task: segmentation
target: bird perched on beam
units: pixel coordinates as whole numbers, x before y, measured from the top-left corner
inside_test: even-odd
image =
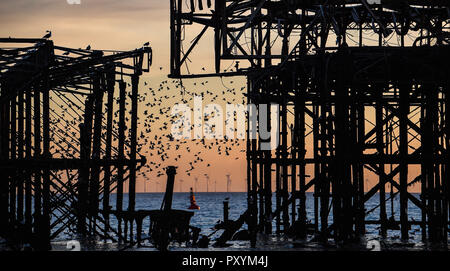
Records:
[[[145,44],[142,46],[147,47],[151,44],[149,42],[145,42],[147,43],[143,43]]]
[[[91,46],[89,44],[86,48],[86,50],[91,50]]]
[[[45,32],[47,32],[46,35],[44,35],[43,39],[48,39],[52,36],[52,32],[48,30]]]

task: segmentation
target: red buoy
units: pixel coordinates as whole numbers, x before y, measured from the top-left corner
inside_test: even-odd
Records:
[[[190,205],[188,209],[195,210],[199,210],[200,208],[196,203],[195,197],[193,191],[192,186],[190,189]]]

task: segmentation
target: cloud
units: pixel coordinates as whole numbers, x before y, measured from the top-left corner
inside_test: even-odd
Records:
[[[37,1],[33,0],[2,0],[0,3],[0,15],[2,15],[1,21],[5,20],[4,16],[11,17],[21,15],[33,17],[52,16],[58,15],[65,16],[69,15],[84,16],[104,16],[122,14],[129,14],[133,12],[158,11],[164,10],[168,13],[168,1],[164,0],[145,1],[141,0],[81,0],[81,5],[69,5],[66,0],[41,0]]]

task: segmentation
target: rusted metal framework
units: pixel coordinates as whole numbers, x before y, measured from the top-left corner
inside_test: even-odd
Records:
[[[365,234],[367,224],[380,225],[380,233],[384,237],[389,229],[400,229],[402,239],[408,240],[410,225],[420,225],[423,240],[446,243],[448,239],[449,217],[449,184],[448,169],[449,119],[448,112],[450,17],[450,5],[448,1],[295,0],[192,1],[188,2],[171,0],[172,53],[171,62],[171,76],[181,78],[244,75],[248,77],[248,101],[257,105],[275,103],[280,106],[279,127],[280,144],[275,151],[264,151],[259,147],[264,140],[247,140],[247,149],[249,210],[253,213],[248,223],[254,237],[257,231],[271,233],[274,219],[277,233],[293,232],[303,239],[311,229],[326,241],[330,238],[345,242]],[[214,31],[215,74],[191,74],[184,67],[190,57],[209,29]],[[400,217],[388,219],[389,200],[399,194],[400,199]],[[367,201],[378,196],[379,219],[368,221]],[[306,191],[314,191],[314,214],[307,215],[306,202]],[[407,212],[411,204],[420,210],[422,219],[415,222]],[[189,28],[199,24],[201,31],[193,40],[184,38]],[[411,191],[413,185],[420,185],[420,197],[416,197]],[[222,69],[240,60],[232,71]],[[375,186],[365,183],[367,177],[375,181]],[[276,194],[275,207],[272,202],[273,190]]]
[[[107,51],[75,49],[56,46],[49,39],[24,39],[2,38],[0,50],[1,147],[0,216],[0,234],[12,244],[30,243],[35,249],[49,249],[50,241],[56,238],[63,232],[71,232],[86,236],[92,236],[115,240],[126,238],[127,233],[123,231],[121,218],[116,229],[110,226],[110,212],[101,212],[110,209],[123,210],[124,183],[129,182],[127,211],[134,211],[136,172],[147,161],[137,153],[137,130],[138,90],[139,78],[142,73],[149,71],[152,55],[151,48],[146,46],[132,51]],[[116,206],[110,207],[110,196],[116,191]]]

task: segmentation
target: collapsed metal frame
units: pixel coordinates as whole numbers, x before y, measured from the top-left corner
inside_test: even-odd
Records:
[[[326,242],[330,236],[337,241],[347,241],[364,234],[367,223],[380,225],[381,235],[386,236],[387,230],[399,225],[402,239],[407,241],[411,224],[421,225],[423,240],[447,243],[449,222],[448,138],[449,34],[450,4],[446,1],[396,1],[382,0],[372,4],[365,0],[344,1],[296,0],[274,1],[267,0],[215,1],[192,1],[186,4],[181,1],[171,0],[171,76],[181,78],[248,75],[248,102],[255,104],[276,103],[280,105],[280,145],[275,152],[260,150],[261,140],[247,140],[247,177],[249,205],[253,217],[247,222],[254,238],[256,231],[271,233],[274,218],[277,233],[287,233],[293,229],[301,239],[306,237],[309,218],[315,231]],[[195,61],[190,56],[209,28],[214,30],[215,74],[194,74],[182,69],[187,60]],[[389,222],[386,201],[400,193],[400,221]],[[379,196],[379,220],[369,222],[366,217],[365,202]],[[184,34],[190,25],[199,25],[203,28],[187,47]],[[306,215],[306,193],[309,189],[314,191],[314,214],[312,218]],[[422,221],[412,221],[408,216],[408,207],[411,203],[421,209]],[[222,63],[227,61],[241,61],[245,64],[233,71],[222,71]],[[375,187],[367,187],[364,182],[369,172],[377,176]],[[419,200],[407,190],[419,182],[422,188]],[[386,184],[398,190],[386,199]],[[272,190],[276,193],[275,209],[272,205]],[[332,210],[333,224],[328,220]]]
[[[135,210],[135,193],[136,173],[147,161],[137,151],[138,86],[140,74],[149,71],[152,58],[152,49],[146,46],[132,51],[107,51],[75,49],[57,46],[47,39],[26,39],[2,38],[0,53],[1,145],[0,234],[13,245],[28,243],[37,249],[50,249],[50,242],[65,230],[77,234],[115,240],[126,240],[127,232],[122,230],[122,222],[120,217],[117,230],[110,227],[110,211],[110,197],[112,192],[116,192],[116,211],[121,212],[123,208],[123,189],[125,181],[129,182],[128,212]],[[119,104],[118,110],[114,113],[114,102]],[[131,222],[130,233],[132,237],[133,227]],[[127,85],[132,87],[127,92]]]

